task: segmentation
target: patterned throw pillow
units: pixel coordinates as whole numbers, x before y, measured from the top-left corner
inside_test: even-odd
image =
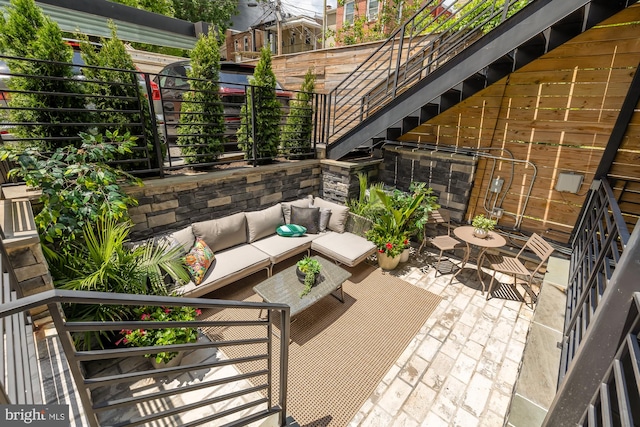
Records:
[[[293,224],[289,224],[285,225],[282,225],[276,228],[276,233],[281,236],[286,237],[298,237],[304,235],[307,231],[305,227],[299,225]]]
[[[215,258],[214,254],[207,244],[200,238],[196,238],[195,244],[185,258],[185,262],[194,284],[198,285],[203,281],[208,269]]]

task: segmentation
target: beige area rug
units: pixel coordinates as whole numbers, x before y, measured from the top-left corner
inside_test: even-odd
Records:
[[[350,269],[353,277],[344,284],[345,304],[341,303],[335,298],[328,296],[297,316],[291,326],[287,410],[301,426],[341,427],[348,424],[429,317],[440,301],[440,297],[366,264]],[[226,287],[219,293],[209,294],[208,298],[238,299],[252,301],[261,301],[251,289],[261,278],[254,278],[243,283]],[[209,329],[204,332],[213,340],[229,340],[253,337],[250,326],[245,328]],[[236,315],[223,311],[203,313],[208,320],[221,319],[232,320]],[[246,350],[226,346],[222,350],[231,358],[246,356]],[[237,366],[244,372],[263,368],[254,363]]]

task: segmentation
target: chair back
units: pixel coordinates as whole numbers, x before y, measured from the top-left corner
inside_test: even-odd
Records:
[[[428,223],[435,224],[436,226],[440,224],[445,226],[447,229],[447,234],[450,235],[450,212],[445,209],[436,209],[431,212],[428,219]]]
[[[527,241],[516,257],[517,259],[527,248],[530,250],[541,260],[534,271],[534,273],[538,271],[542,265],[548,258],[554,250],[554,248],[540,236],[534,232]]]

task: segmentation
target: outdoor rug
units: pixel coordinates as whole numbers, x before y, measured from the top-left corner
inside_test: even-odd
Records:
[[[287,410],[301,426],[346,427],[360,408],[424,324],[442,299],[438,296],[364,263],[348,270],[352,272],[352,278],[344,284],[345,304],[329,296],[297,315],[291,325]],[[224,294],[212,294],[207,297],[260,301],[251,288],[260,281],[255,279],[244,284],[225,287]],[[229,340],[252,337],[248,327],[243,328],[209,329],[204,332],[213,340]],[[208,320],[232,320],[236,315],[224,311],[202,313]],[[231,358],[242,357],[242,348],[226,347],[221,350]],[[241,371],[254,370],[256,366],[250,367],[239,365]]]

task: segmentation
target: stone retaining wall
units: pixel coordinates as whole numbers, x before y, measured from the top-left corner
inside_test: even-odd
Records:
[[[380,179],[386,184],[406,191],[412,181],[424,182],[433,189],[438,198],[438,204],[450,211],[452,220],[462,222],[470,199],[477,159],[471,156],[439,151],[418,150],[402,147],[387,147],[383,148],[384,160],[380,174]]]
[[[130,236],[132,240],[138,240],[167,232],[181,229],[192,223],[226,216],[238,212],[259,210],[282,201],[293,200],[312,194],[316,196],[320,194],[322,176],[319,160],[306,160],[293,163],[281,163],[251,168],[251,167],[186,176],[179,176],[147,181],[143,187],[129,187],[126,192],[138,200],[139,205],[128,210],[135,225]]]

